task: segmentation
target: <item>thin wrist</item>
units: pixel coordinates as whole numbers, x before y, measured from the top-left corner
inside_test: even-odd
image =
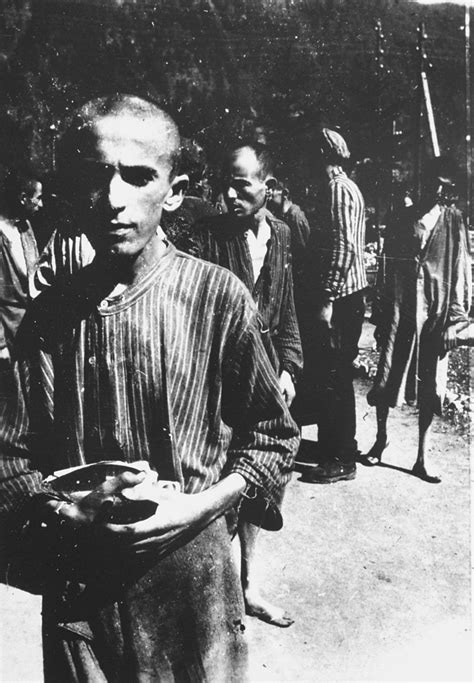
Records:
[[[294,367],[288,365],[284,365],[282,369],[282,373],[285,372],[289,375],[290,378],[294,385],[296,382],[296,373]]]
[[[219,482],[200,494],[204,503],[202,511],[204,517],[211,517],[211,521],[234,506],[240,499],[248,484],[246,479],[239,472],[232,472]]]

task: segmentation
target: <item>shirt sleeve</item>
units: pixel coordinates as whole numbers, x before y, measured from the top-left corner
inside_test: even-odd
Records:
[[[35,298],[43,291],[54,283],[56,276],[58,267],[56,254],[59,235],[57,231],[55,230],[40,256],[38,262],[37,266],[30,284],[30,294],[31,298]]]
[[[453,228],[455,231],[454,239],[456,247],[456,251],[453,265],[452,276],[451,297],[449,302],[448,315],[447,321],[449,325],[468,319],[468,313],[470,309],[472,301],[472,284],[471,261],[468,245],[468,236],[466,228],[464,224],[461,212],[456,211],[453,218]]]
[[[291,258],[290,257],[284,265],[285,270],[284,283],[281,328],[278,334],[272,338],[280,363],[280,370],[287,370],[295,381],[301,372],[303,367],[303,357],[301,341],[294,300],[294,290]]]
[[[7,343],[5,331],[4,323],[2,319],[2,315],[0,313],[0,349],[7,347]],[[3,235],[0,229],[0,268],[2,269],[6,267],[4,263],[4,254]],[[5,278],[5,274],[0,271],[0,298],[2,295],[2,290],[5,291],[4,288],[6,286],[4,278]]]
[[[34,298],[57,282],[62,280],[66,280],[72,275],[91,263],[95,255],[94,249],[84,234],[63,236],[60,231],[55,230],[39,258],[38,264],[30,285],[30,297]]]
[[[233,436],[228,452],[225,473],[238,472],[247,480],[251,493],[243,498],[241,512],[250,522],[268,529],[279,529],[283,525],[279,507],[282,490],[290,479],[295,454],[299,444],[299,432],[289,413],[279,390],[278,381],[262,343],[255,312],[249,313],[245,306],[246,324],[238,332],[237,338],[232,342],[223,377],[223,399],[222,414],[224,421],[233,428]]]
[[[52,424],[53,396],[52,366],[49,356],[39,351],[33,365],[29,359],[15,358],[11,370],[11,378],[8,389],[0,398],[0,517],[16,513],[37,493],[46,491],[40,469],[40,461],[47,453],[51,444],[45,434],[53,434],[48,428],[48,423]],[[30,388],[33,384],[38,390],[38,395],[32,400]],[[39,392],[44,393],[43,397],[39,397]],[[19,350],[16,344],[15,354]]]
[[[353,229],[351,217],[351,209],[353,200],[349,191],[343,184],[333,182],[330,186],[330,237],[326,272],[323,272],[323,288],[331,301],[340,296],[355,257],[355,249],[353,241]]]
[[[43,495],[48,499],[55,496],[48,485],[44,484],[40,460],[51,452],[50,445],[41,435],[48,433],[46,412],[52,409],[52,368],[48,357],[42,353],[38,353],[36,366],[25,359],[17,357],[19,346],[16,342],[14,359],[8,390],[0,395],[0,580],[31,592],[40,592],[35,575],[39,578],[39,549],[37,542],[40,537],[30,538],[25,530],[30,519],[32,506]],[[35,402],[36,411],[32,411],[31,386],[40,387],[49,395],[49,402]],[[37,525],[41,529],[41,517],[35,514]],[[22,333],[21,327],[15,342]],[[41,382],[42,373],[46,382]]]
[[[310,235],[310,226],[305,214],[302,210],[296,210],[294,216],[293,225],[291,226],[292,236],[292,247],[294,251],[299,252],[304,251],[308,242]]]

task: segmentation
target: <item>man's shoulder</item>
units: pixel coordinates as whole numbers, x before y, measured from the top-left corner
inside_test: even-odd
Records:
[[[288,217],[290,220],[299,221],[307,221],[306,215],[299,205],[292,203],[287,212],[284,216],[284,218]]]
[[[344,205],[352,205],[361,208],[364,206],[364,199],[361,190],[355,182],[344,173],[332,178],[329,184],[329,188],[333,198],[333,200],[338,201]]]
[[[360,193],[360,190],[358,186],[355,181],[350,178],[346,173],[341,173],[336,176],[330,180],[329,185],[330,188],[338,188],[347,190],[349,192],[353,193],[355,192]]]
[[[205,261],[182,252],[176,251],[176,259],[165,279],[167,284],[165,288],[168,294],[162,302],[166,307],[170,302],[173,306],[178,299],[183,305],[180,311],[187,311],[186,315],[194,316],[197,310],[202,314],[202,309],[204,305],[209,325],[223,329],[239,320],[244,324],[255,317],[257,313],[255,304],[250,293],[241,280],[227,268]]]
[[[444,218],[444,222],[453,230],[456,235],[460,233],[465,231],[465,226],[463,214],[457,207],[453,206],[445,207]]]
[[[289,225],[283,220],[277,218],[272,214],[268,211],[267,218],[272,230],[272,234],[276,239],[277,243],[285,244],[289,247],[291,243],[291,229]]]
[[[219,265],[201,259],[180,251],[176,250],[175,255],[176,260],[175,264],[171,270],[171,275],[184,284],[190,284],[194,289],[198,287],[209,287],[216,290],[219,290],[228,297],[239,299],[243,296],[247,299],[248,290],[237,276],[228,269]]]
[[[268,221],[275,232],[285,235],[287,234],[290,235],[290,227],[284,219],[280,219],[276,217],[269,211],[267,211],[266,216],[267,221]]]
[[[0,216],[0,233],[3,234],[8,237],[10,233],[17,229],[13,221],[10,219],[4,216]]]

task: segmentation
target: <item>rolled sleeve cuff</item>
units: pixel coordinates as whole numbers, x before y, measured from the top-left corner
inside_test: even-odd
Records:
[[[282,528],[283,521],[280,509],[283,490],[290,480],[294,461],[293,455],[288,454],[289,456],[279,473],[260,466],[247,457],[237,457],[229,461],[225,474],[238,473],[246,480],[247,486],[242,497],[240,507],[240,517],[265,530],[278,530]],[[294,436],[289,444],[291,454],[296,453],[299,442],[299,436]]]
[[[275,493],[271,493],[263,488],[257,477],[253,477],[245,466],[240,466],[236,464],[231,467],[231,472],[240,474],[247,480],[247,487],[243,493],[239,507],[239,517],[247,521],[260,528],[271,531],[277,531],[281,529],[283,525],[283,520],[278,503],[279,498]]]

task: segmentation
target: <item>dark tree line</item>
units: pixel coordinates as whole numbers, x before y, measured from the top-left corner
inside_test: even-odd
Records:
[[[195,139],[206,148],[212,165],[219,165],[224,142],[237,136],[247,136],[262,126],[285,175],[292,178],[303,202],[304,189],[312,184],[307,162],[311,139],[320,124],[339,125],[349,140],[357,160],[370,159],[358,171],[371,203],[377,176],[386,206],[393,157],[406,177],[411,173],[414,149],[414,116],[416,77],[416,26],[423,18],[428,32],[427,49],[433,66],[429,75],[441,148],[464,163],[464,80],[463,9],[456,5],[424,6],[405,0],[161,0],[0,0],[0,163],[6,167],[28,159],[47,172],[53,165],[55,135],[68,111],[79,102],[98,94],[119,90],[152,96],[174,114],[184,135]],[[385,34],[385,70],[376,72],[374,24],[380,18]],[[394,142],[392,131],[394,122],[399,133]],[[430,153],[426,137],[425,154]]]

